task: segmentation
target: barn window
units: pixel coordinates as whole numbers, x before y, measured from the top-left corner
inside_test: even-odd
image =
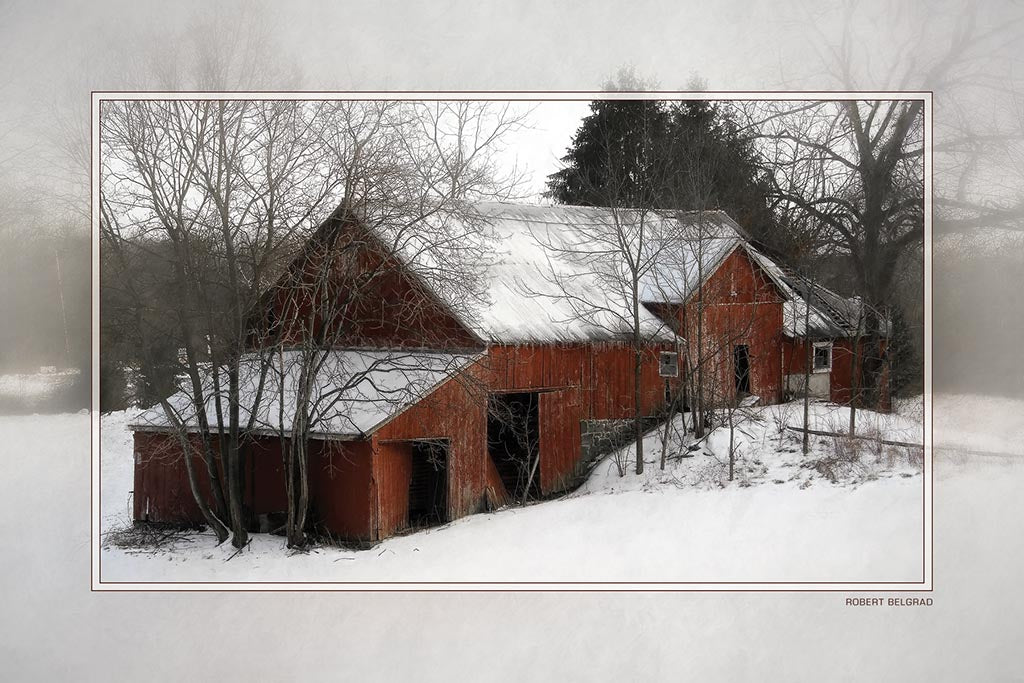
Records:
[[[821,373],[830,372],[832,365],[832,346],[831,342],[814,342],[813,369],[814,373]]]
[[[661,352],[659,359],[659,375],[662,377],[679,377],[678,357],[678,353],[674,352]]]

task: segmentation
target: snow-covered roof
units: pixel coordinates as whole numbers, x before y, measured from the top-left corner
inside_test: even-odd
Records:
[[[595,236],[610,234],[616,222],[630,222],[634,217],[629,211],[590,207],[529,205],[481,201],[470,206],[465,220],[477,221],[483,237],[481,247],[485,255],[484,272],[479,275],[484,296],[462,300],[462,305],[451,306],[452,310],[479,338],[494,343],[544,343],[608,341],[628,339],[632,333],[632,310],[627,293],[629,284],[616,255]],[[647,340],[671,342],[676,338],[666,324],[652,313],[640,307],[640,332]],[[649,212],[644,218],[651,235],[664,231],[671,220]],[[414,271],[426,252],[419,252],[416,258],[405,258]]]
[[[783,331],[788,336],[798,338],[835,338],[848,336],[851,334],[838,324],[818,306],[812,303],[808,312],[806,302],[800,298],[783,302]]]
[[[310,404],[315,418],[311,433],[321,437],[342,439],[365,437],[479,358],[481,354],[463,354],[392,350],[346,350],[318,351],[316,362],[320,365]],[[261,372],[266,367],[265,383],[251,433],[276,434],[290,431],[304,352],[291,350],[267,355],[253,353],[243,357],[240,370],[241,408],[240,425],[244,428],[248,425],[258,389]],[[197,415],[190,398],[192,391],[181,391],[167,399],[190,431],[199,431]],[[167,430],[171,424],[160,405],[142,412],[130,427],[139,430]],[[203,380],[208,423],[216,429],[216,409],[211,371],[207,370]],[[226,374],[222,368],[220,378],[222,395],[226,396]]]
[[[859,297],[845,297],[817,283],[812,286],[798,278],[786,273],[787,285],[791,293],[787,298],[783,311],[784,321],[783,330],[786,335],[798,338],[807,338],[830,339],[864,334],[865,325],[862,316],[863,303]],[[883,336],[889,336],[890,332],[889,320],[881,320],[881,332]],[[805,322],[808,293],[810,294],[810,312]]]
[[[764,271],[783,295],[785,332],[792,336],[807,336],[803,326],[803,298],[798,278],[750,244],[744,230],[723,211],[649,211],[561,205],[536,205],[502,202],[474,202],[461,205],[458,210],[437,211],[410,224],[399,219],[394,227],[382,220],[373,230],[385,250],[395,254],[411,273],[482,343],[579,343],[626,340],[632,337],[631,279],[614,236],[623,237],[627,247],[644,261],[638,290],[641,302],[680,304],[694,294],[735,249],[743,249]],[[810,336],[822,337],[850,336],[856,324],[858,303],[821,288],[811,304]],[[674,342],[675,336],[668,325],[645,307],[639,308],[641,334],[650,341]]]

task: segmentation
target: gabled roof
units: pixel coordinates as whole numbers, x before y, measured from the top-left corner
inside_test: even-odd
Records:
[[[675,215],[676,224],[661,248],[657,262],[642,282],[641,295],[645,303],[683,304],[693,296],[737,248],[741,248],[744,243],[736,225],[723,211],[704,212],[680,212]]]
[[[348,439],[365,438],[483,355],[391,350],[336,349],[324,351],[324,362],[317,375],[310,405],[320,413],[310,433],[321,438]],[[268,435],[287,434],[291,429],[301,363],[301,351],[293,350],[271,355],[261,400],[250,433]],[[260,371],[269,358],[254,353],[243,356],[240,366],[240,425],[248,425],[259,384]],[[137,431],[168,431],[172,425],[159,405],[142,412],[130,426]],[[199,432],[199,420],[190,398],[192,392],[180,391],[168,399],[190,432]],[[207,370],[203,380],[208,425],[217,425],[212,371]],[[221,370],[221,391],[226,394],[226,375]]]
[[[631,309],[625,281],[609,280],[610,267],[618,260],[612,256],[602,259],[601,245],[594,245],[593,235],[635,218],[637,211],[599,207],[478,202],[422,220],[417,226],[401,225],[395,237],[379,226],[373,236],[399,260],[417,283],[482,343],[584,343],[627,340],[632,336]],[[646,303],[685,303],[736,249],[742,249],[764,271],[783,295],[785,332],[791,336],[848,337],[856,325],[858,303],[817,286],[811,310],[809,332],[803,329],[803,297],[798,278],[751,245],[743,229],[723,211],[644,211],[645,236],[658,256],[639,283],[641,300]],[[438,257],[430,242],[443,243],[447,235],[466,236],[465,250],[477,253],[476,271],[463,284],[442,256]],[[648,309],[640,307],[641,334],[650,341],[671,342],[676,338],[668,326]],[[316,234],[328,228],[329,218]]]
[[[678,304],[685,303],[714,273],[734,250],[742,249],[766,274],[783,296],[783,332],[791,337],[832,338],[848,337],[856,334],[862,304],[858,298],[847,298],[817,283],[811,288],[792,272],[752,245],[741,227],[723,212],[708,212],[701,214],[692,212],[680,215],[685,224],[688,216],[692,222],[685,226],[695,237],[678,241],[678,245],[667,251],[667,257],[654,270],[644,289],[644,302]],[[810,310],[805,323],[807,290],[812,290]]]
[[[479,248],[483,257],[482,272],[478,274],[483,296],[462,297],[448,308],[475,334],[488,342],[506,344],[535,343],[580,343],[627,340],[632,336],[631,309],[624,282],[610,281],[606,267],[615,259],[602,256],[592,240],[593,233],[613,226],[616,220],[623,220],[624,212],[603,208],[567,206],[542,206],[480,201],[469,206],[462,216],[445,218],[450,221],[474,222],[480,234]],[[415,244],[400,251],[398,255],[442,300],[450,300],[451,294],[433,286],[430,272],[438,267],[430,259],[430,249],[417,249]],[[649,341],[674,342],[675,335],[662,320],[641,306],[639,331]],[[652,228],[655,232],[665,219],[650,213]]]
[[[480,339],[494,343],[587,342],[628,339],[631,334],[629,301],[623,288],[608,287],[607,272],[597,274],[595,264],[602,246],[593,244],[592,236],[621,222],[635,221],[636,211],[598,207],[481,202],[472,204],[458,221],[479,221],[486,264],[480,276],[485,295],[448,306],[455,316]],[[639,282],[641,302],[684,304],[736,249],[741,249],[765,272],[784,299],[784,331],[788,336],[830,338],[850,336],[857,325],[859,303],[816,284],[807,331],[803,323],[804,294],[799,278],[752,245],[743,229],[723,211],[645,211],[645,236],[658,256]],[[663,321],[642,306],[641,330],[646,339],[669,342],[675,338]],[[436,264],[428,261],[430,250],[411,248],[412,256],[402,254],[413,272],[436,270]],[[432,288],[443,302],[445,293]],[[429,274],[422,281],[430,288]]]

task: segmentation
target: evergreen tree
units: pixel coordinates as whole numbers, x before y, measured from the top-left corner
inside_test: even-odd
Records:
[[[637,206],[649,198],[653,180],[662,176],[659,166],[665,161],[664,151],[669,138],[670,117],[661,102],[650,100],[599,100],[590,104],[591,114],[584,119],[566,156],[562,158],[566,167],[548,177],[548,196],[563,204],[590,206]],[[657,201],[662,200],[663,188],[659,188]]]
[[[710,101],[601,100],[591,103],[591,114],[584,119],[562,161],[566,167],[548,177],[548,196],[563,204],[599,206],[604,205],[636,206],[645,201],[651,208],[693,210],[723,209],[733,217],[756,243],[780,255],[790,252],[784,231],[779,230],[768,202],[769,184],[759,166],[757,156],[749,140],[740,136],[727,110]]]

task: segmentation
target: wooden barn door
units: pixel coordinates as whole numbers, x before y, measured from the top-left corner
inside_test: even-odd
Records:
[[[539,415],[541,490],[545,495],[563,490],[572,484],[577,474],[576,469],[580,459],[581,433],[580,429],[581,405],[579,389],[574,388],[562,390],[551,391],[540,394]]]

